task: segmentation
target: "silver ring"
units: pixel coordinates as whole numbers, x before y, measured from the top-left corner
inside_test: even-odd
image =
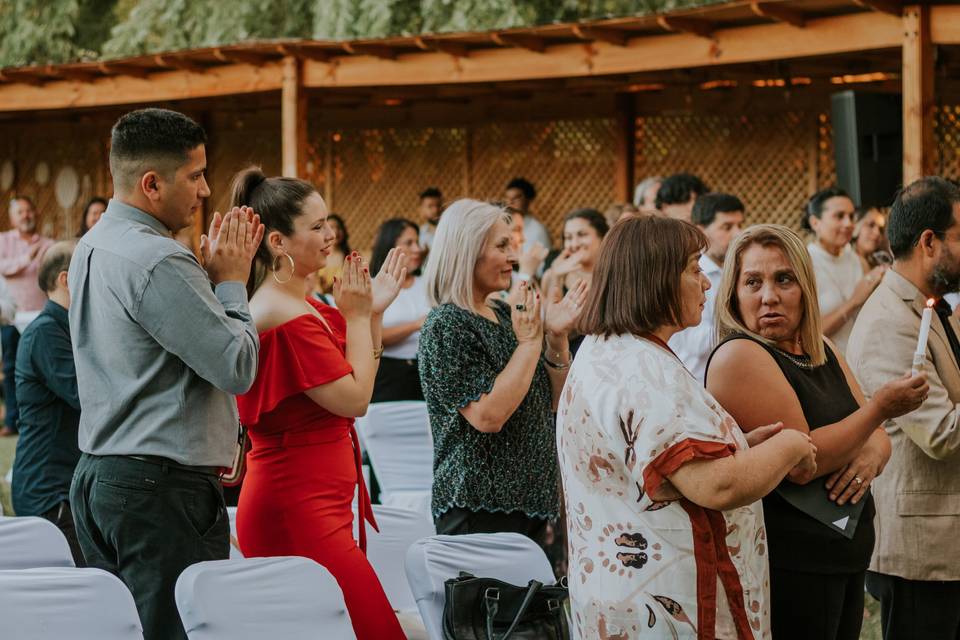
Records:
[[[526,311],[526,306],[523,304],[516,304],[515,307],[516,310],[522,312]]]
[[[857,475],[854,479],[858,486],[863,484],[863,479],[862,479],[858,476]]]

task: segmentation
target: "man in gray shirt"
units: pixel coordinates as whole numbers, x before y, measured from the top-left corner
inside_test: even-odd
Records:
[[[183,568],[200,561],[229,557],[229,524],[218,474],[232,462],[238,440],[238,417],[234,396],[248,390],[256,376],[259,342],[248,308],[245,286],[253,256],[264,232],[258,217],[246,208],[215,216],[208,235],[201,238],[203,264],[172,235],[192,224],[210,193],[205,180],[205,133],[199,125],[180,113],[159,109],[146,109],[126,114],[114,125],[109,158],[115,194],[100,222],[78,242],[69,270],[70,324],[81,408],[79,444],[83,454],[75,472],[70,494],[80,545],[89,564],[116,574],[131,588],[147,640],[186,639],[174,601],[174,585]]]

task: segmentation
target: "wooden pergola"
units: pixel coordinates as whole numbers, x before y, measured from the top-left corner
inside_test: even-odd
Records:
[[[640,114],[694,106],[706,112],[731,102],[745,110],[784,98],[802,102],[805,94],[854,86],[903,93],[903,181],[908,182],[935,169],[934,117],[935,97],[960,95],[952,76],[960,61],[951,48],[960,44],[960,4],[902,4],[897,0],[780,0],[755,2],[739,1],[664,14],[478,33],[441,34],[352,41],[270,41],[166,53],[107,61],[0,69],[0,123],[144,104],[191,104],[214,109],[227,103],[279,104],[282,172],[293,177],[307,175],[310,110],[320,108],[337,123],[422,123],[491,116],[508,101],[515,117],[569,112],[581,104],[616,119],[615,195],[618,200],[629,201],[635,180],[636,117]],[[781,90],[764,96],[765,86]]]

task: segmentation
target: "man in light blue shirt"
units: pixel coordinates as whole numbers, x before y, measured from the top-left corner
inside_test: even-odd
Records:
[[[701,323],[677,333],[670,339],[669,346],[699,382],[705,383],[706,365],[716,343],[715,306],[725,255],[731,242],[742,230],[744,222],[744,204],[735,196],[722,193],[709,193],[697,197],[693,205],[692,220],[706,235],[709,244],[699,260],[700,268],[710,281],[711,286],[707,293]]]
[[[110,158],[115,194],[99,223],[80,240],[69,268],[70,309],[69,320],[82,410],[79,431],[80,458],[70,492],[79,541],[88,564],[117,574],[133,592],[147,640],[187,640],[174,601],[174,585],[183,568],[200,561],[228,558],[229,524],[219,479],[220,468],[231,465],[238,440],[238,420],[234,394],[244,393],[254,382],[260,344],[248,309],[245,283],[264,228],[249,210],[232,209],[226,216],[214,215],[209,234],[201,239],[202,263],[172,236],[192,224],[210,193],[206,181],[205,133],[199,125],[180,113],[159,109],[146,109],[125,114],[113,127]]]

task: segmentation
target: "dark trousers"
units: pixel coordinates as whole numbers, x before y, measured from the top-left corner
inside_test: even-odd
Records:
[[[4,424],[16,432],[19,414],[16,397],[15,370],[16,357],[20,334],[18,330],[12,325],[0,326],[0,347],[2,351],[3,389],[6,414]]]
[[[216,475],[188,471],[177,466],[156,464],[122,456],[94,456],[83,454],[76,468],[70,495],[79,541],[88,565],[106,570],[119,576],[133,594],[143,627],[145,640],[187,640],[173,597],[176,580],[185,568],[200,561],[227,559],[229,554],[229,523],[221,486]]]
[[[917,581],[868,571],[866,581],[869,592],[880,601],[882,630],[884,640],[960,640],[960,581]]]
[[[463,508],[453,507],[435,519],[437,533],[445,535],[456,535],[480,533],[493,533],[510,532],[519,533],[528,537],[542,547],[546,544],[546,538],[547,520],[531,517],[524,513],[517,511],[506,513],[482,511],[471,511]]]
[[[86,565],[79,542],[73,517],[69,502],[64,501],[41,515],[41,517],[49,521],[59,528],[67,540],[74,562],[77,567],[85,567]]]
[[[863,620],[864,598],[864,572],[849,574],[819,574],[770,568],[772,637],[778,640],[858,640]]]

